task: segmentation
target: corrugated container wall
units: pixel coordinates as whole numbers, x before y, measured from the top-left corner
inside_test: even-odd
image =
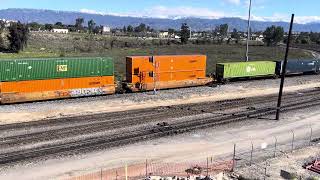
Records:
[[[44,100],[66,98],[88,96],[111,94],[115,94],[114,72],[114,66],[111,58],[47,58],[45,59],[27,59],[5,60],[0,60],[0,104]]]
[[[113,62],[111,58],[49,58],[47,59],[26,59],[4,60],[0,60],[0,81],[3,82],[33,80],[51,79],[66,78],[88,77],[105,76],[113,76],[114,67]]]
[[[298,60],[293,59],[289,60],[286,68],[286,73],[287,75],[294,74],[313,73],[317,73],[320,72],[320,61],[318,60]],[[277,61],[276,72],[277,75],[281,75],[282,70],[282,66],[284,61]]]
[[[4,104],[22,102],[44,100],[65,98],[78,97],[90,96],[110,94],[114,94],[115,92],[114,76],[103,76],[101,77],[88,77],[74,78],[56,79],[40,80],[20,81],[4,82],[0,82],[0,104]]]
[[[148,90],[152,89],[152,87],[156,86],[159,88],[171,88],[188,86],[195,85],[199,82],[199,84],[203,84],[207,80],[206,75],[206,55],[169,55],[167,56],[133,56],[127,57],[126,67],[127,71],[126,78],[127,82],[133,84],[141,89]],[[204,80],[201,82],[199,81]]]
[[[227,79],[237,78],[254,77],[268,76],[275,75],[276,62],[268,61],[253,61],[251,62],[241,62],[225,63],[221,63],[217,64],[216,72],[217,78],[219,81]]]

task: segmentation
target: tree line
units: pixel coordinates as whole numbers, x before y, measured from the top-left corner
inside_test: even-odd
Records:
[[[229,30],[229,25],[227,24],[222,24],[220,25],[215,27],[211,33],[211,38],[213,38],[217,39],[218,43],[221,43],[226,40],[227,44],[230,40],[234,40],[236,44],[237,43],[239,42],[241,38],[246,39],[247,33],[248,32],[242,32],[238,31],[235,27],[230,33]],[[268,46],[274,46],[282,42],[286,42],[287,40],[287,35],[288,35],[281,26],[273,26],[267,27],[264,31],[260,32],[256,32],[254,33],[263,35],[263,42]],[[292,37],[292,42],[298,44],[319,44],[320,46],[320,33],[314,32],[301,32],[299,33],[294,33]],[[190,37],[190,29],[188,25],[186,24],[182,24],[181,29],[181,41],[183,44],[187,43]],[[250,34],[252,34],[252,30],[250,28]]]
[[[61,28],[68,29],[73,32],[100,34],[103,30],[103,26],[96,24],[94,20],[89,20],[86,26],[84,25],[85,21],[83,18],[76,18],[74,25],[66,25],[61,22],[57,22],[54,24],[41,24],[33,22],[32,23],[24,24],[20,22],[13,22],[7,27],[6,23],[0,20],[0,51],[18,52],[22,50],[27,46],[29,31],[43,30],[50,31],[55,28]],[[202,32],[205,37],[214,38],[219,43],[225,42],[229,43],[230,39],[236,43],[245,38],[246,32],[240,32],[236,29],[229,31],[229,24],[222,24],[215,27],[211,32],[205,31]],[[278,26],[270,26],[264,31],[258,33],[263,35],[263,41],[268,46],[274,46],[282,42],[286,42],[287,35],[282,27]],[[121,28],[112,29],[112,31],[119,31],[128,35],[133,34],[137,34],[142,37],[148,34],[158,32],[145,24],[142,23],[137,26],[128,25]],[[320,44],[320,33],[310,32],[303,32],[301,33],[294,34],[292,42],[299,44]],[[191,37],[191,30],[187,23],[182,23],[180,30],[170,29],[167,30],[169,37],[178,36],[180,39],[181,44],[187,44]],[[8,32],[4,38],[3,34],[6,29]],[[9,42],[7,46],[5,46],[5,42],[5,38]]]
[[[103,26],[96,24],[94,20],[90,19],[85,27],[84,22],[85,22],[84,18],[77,18],[74,25],[66,25],[61,22],[57,22],[54,24],[39,24],[35,22],[28,24],[29,29],[32,31],[42,30],[46,31],[50,31],[55,28],[62,28],[67,29],[71,32],[85,32],[97,34],[103,34]],[[115,34],[118,32],[122,33],[125,37],[125,35],[131,36],[133,35],[140,36],[146,36],[147,34],[152,37],[156,37],[156,30],[147,25],[141,22],[138,26],[127,25],[122,28],[115,28],[111,30],[111,33]],[[211,32],[211,36],[217,38],[218,42],[222,43],[226,38],[230,38],[226,41],[228,42],[233,38],[237,44],[243,36],[247,34],[243,32],[239,32],[235,27],[230,33],[228,24],[222,24],[215,27]],[[279,26],[271,26],[264,29],[266,30],[260,33],[264,36],[264,43],[268,46],[273,46],[283,41],[286,41],[285,33],[283,28]],[[294,42],[298,44],[306,44],[315,43],[320,44],[320,33],[308,32],[304,32],[295,37]],[[180,30],[181,31],[170,28],[169,27],[168,32],[170,37],[175,34],[179,36],[182,44],[186,44],[191,36],[190,31],[190,27],[185,23],[183,23]]]
[[[82,18],[77,18],[74,25],[68,25],[64,24],[61,22],[57,22],[54,24],[42,24],[35,22],[29,23],[28,25],[31,31],[51,31],[54,29],[67,29],[71,32],[86,32],[98,34],[98,33],[102,33],[103,27],[102,25],[97,25],[95,21],[92,19],[87,22],[87,25],[84,25],[86,19]],[[154,32],[155,30],[149,26],[143,23],[142,23],[137,26],[135,26],[135,27],[131,25],[125,26],[122,28],[116,28],[111,30],[115,31],[119,31],[127,33],[132,33],[137,32],[135,33],[148,32]]]
[[[99,25],[99,27],[92,19],[87,22],[87,26],[84,25],[85,21],[84,18],[78,18],[75,20],[75,24],[71,25],[67,25],[62,23],[63,22],[56,22],[55,24],[51,24],[47,23],[46,24],[42,24],[35,22],[29,23],[28,26],[31,31],[51,31],[54,29],[67,29],[71,32],[86,32],[93,33],[97,34],[102,32],[103,26]]]

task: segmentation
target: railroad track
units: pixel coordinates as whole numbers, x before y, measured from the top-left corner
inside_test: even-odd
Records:
[[[28,149],[0,154],[0,164],[4,165],[5,164],[18,162],[35,158],[48,156],[56,154],[75,153],[79,153],[93,150],[99,148],[105,148],[122,145],[152,138],[161,137],[193,130],[198,129],[205,128],[222,124],[243,120],[250,118],[256,118],[264,115],[268,115],[275,112],[274,108],[263,108],[249,109],[230,114],[226,114],[219,116],[200,118],[196,120],[189,120],[178,122],[171,124],[169,128],[162,129],[155,131],[154,127],[118,133],[111,136],[104,136],[91,138],[84,140],[75,142],[56,145],[48,145],[41,147]],[[304,100],[300,98],[287,102],[284,104],[282,111],[287,111],[320,105],[320,97],[316,95],[316,90],[307,95],[309,97]]]
[[[244,106],[248,105],[269,103],[273,101],[275,97],[268,97],[249,99],[244,98],[232,100],[221,101],[213,103],[207,103],[195,104],[192,106],[183,105],[171,107],[165,107],[158,109],[150,111],[142,111],[142,114],[133,114],[135,115],[127,114],[130,116],[122,117],[117,116],[114,118],[110,116],[106,120],[104,116],[98,115],[98,118],[104,119],[97,122],[96,117],[92,116],[96,119],[87,119],[88,123],[72,126],[68,126],[45,131],[35,132],[18,135],[3,137],[0,141],[0,145],[2,148],[9,147],[31,143],[56,140],[66,137],[74,136],[78,136],[86,134],[90,134],[107,131],[140,124],[154,122],[164,120],[169,117],[171,118],[191,115],[205,113],[213,113],[217,116],[224,116],[226,113],[218,113],[213,111],[222,111],[231,108],[236,108],[240,106]],[[316,90],[303,95],[303,98],[313,97],[320,93]],[[285,98],[296,100],[298,94],[288,94]]]
[[[159,107],[157,108],[151,108],[145,109],[124,111],[108,113],[104,113],[89,115],[85,115],[73,117],[64,117],[48,119],[44,119],[39,121],[26,122],[2,125],[0,125],[0,131],[10,131],[8,130],[17,131],[20,129],[24,130],[32,128],[55,127],[63,126],[64,127],[71,126],[74,124],[81,124],[86,125],[108,120],[117,119],[125,117],[137,117],[145,115],[149,113],[151,117],[155,112],[163,111],[167,111],[168,107]],[[225,100],[221,101],[204,103],[198,104],[192,104],[199,107],[203,104],[203,106],[210,106],[214,108],[217,106],[225,106],[231,103],[231,106],[235,106],[241,104],[246,104],[256,100],[256,102],[260,101],[262,102],[266,100],[266,97],[256,97],[252,98],[242,98],[230,100]],[[190,104],[186,105],[182,105],[172,106],[168,108],[180,109],[178,108],[190,109]],[[316,89],[308,92],[308,94],[313,93],[320,92],[320,90]],[[297,93],[290,93],[285,96],[295,96]],[[276,95],[272,95],[268,98],[276,98]]]

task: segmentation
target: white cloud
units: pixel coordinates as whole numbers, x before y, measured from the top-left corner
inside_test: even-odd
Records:
[[[295,22],[297,22],[302,24],[316,22],[320,23],[320,16],[299,16],[295,18]]]
[[[142,13],[146,16],[150,16],[162,18],[171,18],[190,17],[207,18],[211,19],[216,18],[223,17],[225,16],[224,12],[211,10],[207,8],[202,8],[184,7],[170,8],[163,6],[157,6],[150,9],[151,10],[146,10],[146,11]]]
[[[119,13],[108,13],[98,12],[94,10],[86,9],[81,9],[80,12],[85,13],[94,14],[109,15],[122,16],[141,17],[145,17],[164,18],[168,18],[175,19],[187,17],[191,17],[204,18],[212,19],[224,17],[227,16],[223,13],[225,12],[211,10],[207,8],[203,8],[183,7],[179,7],[171,8],[163,6],[157,6],[137,12]]]
[[[85,9],[82,9],[78,10],[82,13],[93,14],[99,14],[103,15],[104,13],[103,12],[99,12],[95,10]]]
[[[240,16],[240,15],[228,12],[228,13],[221,11],[217,11],[206,8],[182,7],[174,7],[174,8],[162,6],[156,6],[151,8],[139,11],[140,12],[117,13],[113,13],[99,12],[94,10],[86,9],[81,9],[80,12],[84,13],[104,15],[124,16],[137,17],[145,17],[162,18],[177,19],[181,18],[192,17],[210,19],[216,19],[224,17],[238,17],[246,20],[248,15]],[[289,22],[291,16],[287,14],[275,13],[271,16],[262,16],[252,15],[252,20],[259,21],[270,21],[274,22],[279,21]],[[295,16],[295,23],[304,24],[314,22],[320,22],[320,16]]]
[[[286,22],[290,22],[291,18],[291,15],[276,13],[271,16],[265,16],[267,17],[259,16],[252,16],[252,20],[260,21],[264,21],[281,22],[279,21]],[[296,16],[294,20],[295,23],[304,24],[315,22],[320,22],[320,16]]]
[[[226,1],[228,3],[236,5],[240,5],[241,1],[239,0],[223,0]]]

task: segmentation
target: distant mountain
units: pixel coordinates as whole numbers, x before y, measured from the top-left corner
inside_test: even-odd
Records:
[[[94,14],[66,11],[43,10],[31,9],[4,9],[0,11],[0,19],[14,20],[18,20],[22,22],[54,23],[58,22],[62,22],[65,24],[75,24],[75,19],[81,17],[85,19],[86,21],[92,19],[99,25],[107,25],[111,27],[118,27],[120,28],[124,26],[131,25],[136,26],[141,23],[144,23],[153,28],[158,29],[164,30],[170,28],[179,29],[182,23],[186,22],[193,30],[212,30],[215,26],[226,23],[229,24],[230,28],[231,29],[235,28],[241,31],[246,31],[247,21],[239,18],[230,18],[210,19],[190,18],[172,19],[168,19],[141,17],[128,17],[108,15]],[[253,31],[261,31],[266,29],[266,27],[273,25],[281,26],[288,30],[290,24],[286,22],[274,22],[252,21],[252,25],[251,27]],[[320,23],[310,23],[306,24],[295,24],[294,31],[307,31],[320,32]]]

